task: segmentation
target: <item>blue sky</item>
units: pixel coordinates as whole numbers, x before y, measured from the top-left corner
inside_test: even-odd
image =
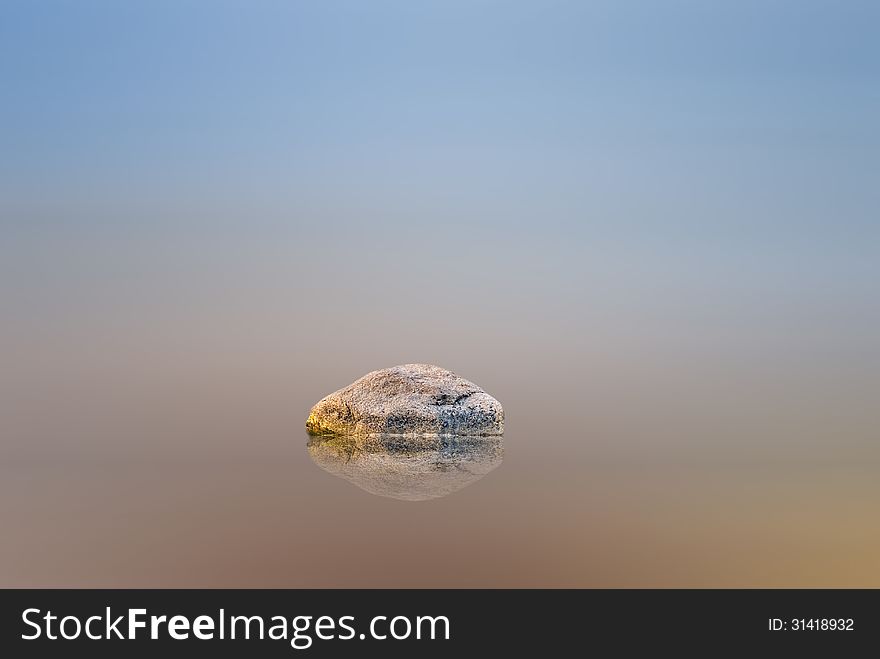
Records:
[[[858,297],[858,320],[876,297],[880,134],[878,5],[870,2],[133,2],[82,2],[4,2],[0,11],[0,197],[8,281],[51,277],[51,259],[79,257],[65,272],[103,272],[160,247],[171,251],[162,267],[183,273],[197,253],[223,254],[249,248],[255,261],[286,249],[292,260],[396,252],[396,259],[418,269],[425,245],[431,257],[482,262],[490,294],[515,285],[544,301],[579,283],[611,281],[610,293],[647,305],[659,281],[671,299],[686,300],[695,287],[761,302],[767,289],[839,313],[840,300]],[[388,285],[401,273],[385,263],[371,274]],[[145,263],[138,280],[160,276]],[[349,267],[338,262],[340,282]]]
[[[805,196],[820,194],[814,188],[837,186],[848,197],[862,197],[876,172],[878,139],[878,10],[873,2],[476,2],[6,2],[0,10],[0,67],[4,98],[0,111],[5,196],[27,209],[29,196],[49,192],[75,196],[112,187],[131,194],[203,195],[212,185],[231,204],[254,196],[282,201],[293,187],[315,195],[317,190],[367,187],[376,192],[403,182],[429,193],[445,184],[536,197],[573,194],[592,179],[633,189],[685,173],[703,185],[734,189],[733,178],[765,195],[754,177],[774,176],[782,188],[806,183]],[[848,202],[847,219],[863,223],[866,198]]]

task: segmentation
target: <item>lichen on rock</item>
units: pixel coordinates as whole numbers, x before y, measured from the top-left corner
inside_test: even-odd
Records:
[[[504,413],[500,403],[478,386],[448,370],[428,364],[406,364],[369,373],[348,386],[325,397],[313,407],[306,422],[306,429],[313,434],[384,435],[452,435],[487,436],[503,434]]]

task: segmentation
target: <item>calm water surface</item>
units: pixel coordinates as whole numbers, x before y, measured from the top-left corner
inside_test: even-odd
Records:
[[[702,3],[613,2],[493,3],[262,3],[187,3],[101,3],[100,13],[73,3],[19,3],[0,18],[4,102],[0,106],[0,586],[371,586],[855,586],[880,588],[880,265],[877,2],[730,2],[709,12]],[[303,421],[317,400],[371,371],[405,363],[435,363],[477,383],[505,406],[504,443],[480,449],[349,451],[309,443]]]
[[[880,586],[880,485],[875,452],[866,447],[835,448],[770,446],[733,437],[714,441],[694,418],[680,418],[673,432],[623,431],[623,421],[591,429],[557,427],[538,414],[521,415],[514,390],[508,389],[507,430],[504,439],[482,450],[440,445],[428,453],[396,448],[353,453],[311,442],[302,427],[309,405],[326,392],[306,386],[293,403],[277,394],[251,398],[254,406],[200,406],[197,401],[162,399],[140,415],[122,407],[115,415],[70,414],[44,419],[50,426],[67,416],[69,431],[34,442],[5,443],[0,493],[4,540],[0,547],[0,582],[4,586],[276,586],[280,587],[661,586]],[[551,410],[550,394],[536,402]]]

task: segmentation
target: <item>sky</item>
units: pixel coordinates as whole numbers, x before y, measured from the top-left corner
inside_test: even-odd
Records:
[[[166,210],[265,208],[288,213],[297,204],[356,204],[390,214],[395,204],[412,213],[419,203],[437,210],[443,221],[576,231],[590,224],[612,223],[636,231],[669,224],[689,232],[720,225],[774,234],[802,229],[843,235],[870,230],[878,135],[876,4],[868,2],[328,2],[6,2],[2,10],[2,166],[5,210],[44,219],[62,203],[70,221],[81,225],[153,203]]]
[[[577,381],[582,371],[655,391],[664,374],[700,371],[699,382],[741,370],[766,387],[769,372],[815,391],[807,400],[835,398],[868,409],[877,377],[880,100],[875,2],[79,2],[5,2],[0,10],[0,223],[0,278],[8,388],[17,396],[45,398],[46,378],[83,382],[81,369],[106,364],[108,382],[161,371],[190,363],[189,375],[219,366],[214,350],[258,372],[257,363],[345,383],[372,369],[416,360],[484,369],[500,381],[515,362],[546,380]]]

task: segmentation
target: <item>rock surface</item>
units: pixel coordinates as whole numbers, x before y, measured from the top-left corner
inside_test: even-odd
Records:
[[[421,501],[443,497],[472,484],[500,465],[503,457],[503,440],[499,437],[434,437],[403,438],[398,435],[346,436],[330,436],[312,437],[308,444],[309,457],[321,468],[333,475],[344,479],[374,495],[409,501]]]
[[[476,385],[443,368],[425,364],[408,364],[371,372],[348,386],[325,397],[312,408],[306,423],[307,430],[313,434],[375,435],[455,435],[478,436],[502,435],[504,414],[499,402]]]

